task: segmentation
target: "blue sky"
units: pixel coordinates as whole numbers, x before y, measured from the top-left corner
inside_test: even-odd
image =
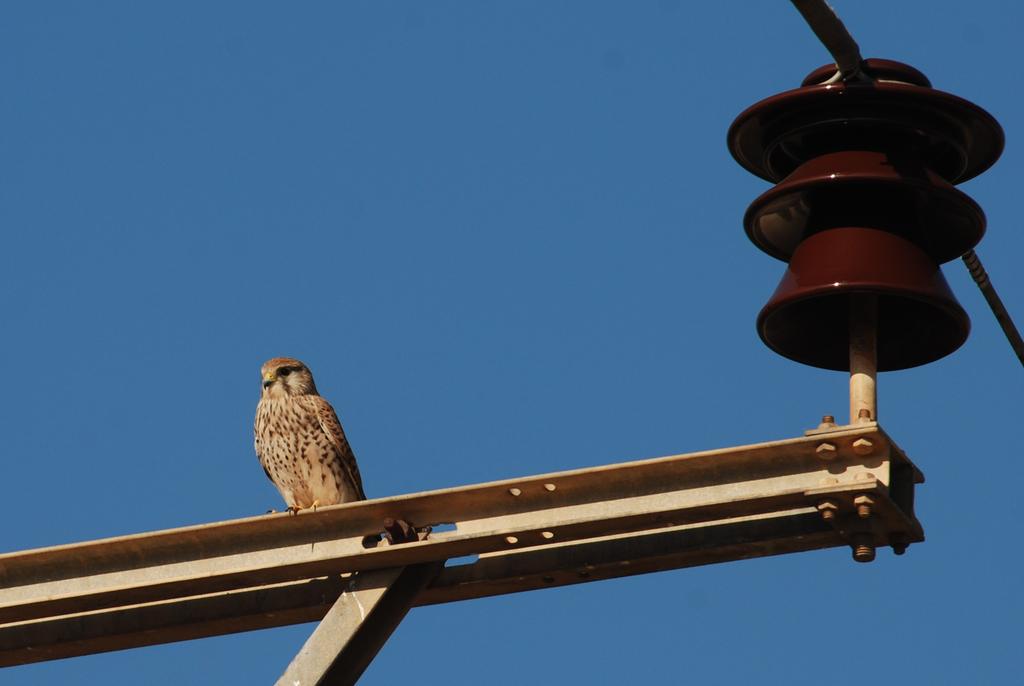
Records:
[[[303,358],[344,421],[371,497],[798,436],[826,413],[846,415],[845,376],[788,362],[760,344],[753,321],[781,277],[782,265],[754,248],[740,227],[744,209],[767,185],[735,165],[724,145],[727,126],[748,104],[792,86],[829,58],[788,2],[519,2],[196,3],[6,3],[0,12],[0,228],[0,295],[6,392],[0,394],[6,515],[0,529],[0,550],[15,550],[252,515],[282,504],[252,453],[251,427],[262,361],[277,354]],[[856,565],[842,548],[413,610],[367,672],[362,683],[798,683],[994,683],[1018,674],[1021,593],[1020,404],[1023,373],[960,263],[944,269],[974,326],[963,349],[932,365],[880,377],[881,423],[928,476],[917,497],[928,540],[899,558],[884,550],[873,565]],[[1024,323],[1019,259],[1024,246],[1018,208],[1024,102],[1016,67],[1024,8],[1011,2],[834,2],[865,55],[909,61],[936,85],[987,108],[1007,130],[1007,149],[995,168],[961,187],[986,209],[990,230],[978,250],[1009,308]],[[277,677],[313,628],[306,625],[14,668],[0,672],[2,684],[266,684]]]

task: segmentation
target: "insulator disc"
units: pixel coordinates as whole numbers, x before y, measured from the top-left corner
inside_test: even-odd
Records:
[[[821,156],[804,163],[779,184],[763,194],[752,203],[744,218],[745,230],[754,244],[777,259],[788,260],[802,239],[821,231],[846,226],[877,228],[901,235],[922,248],[940,264],[963,255],[981,240],[985,229],[985,214],[974,201],[914,158],[871,151],[845,151]]]
[[[759,314],[756,326],[763,341],[777,353],[807,365],[836,370],[849,371],[849,324],[851,295],[870,294],[877,296],[877,344],[879,372],[924,365],[950,354],[962,345],[969,333],[970,320],[953,295],[936,261],[913,243],[885,230],[846,226],[816,233],[799,244],[775,293]]]
[[[743,167],[766,180],[777,183],[813,157],[844,150],[870,150],[901,153],[921,159],[922,163],[951,183],[961,183],[983,172],[1000,157],[1005,137],[997,121],[985,110],[962,98],[928,87],[921,73],[897,62],[871,59],[865,61],[866,74],[879,73],[879,80],[805,86],[769,97],[745,110],[733,123],[727,135],[729,150]],[[829,68],[814,71],[810,77],[820,78]]]

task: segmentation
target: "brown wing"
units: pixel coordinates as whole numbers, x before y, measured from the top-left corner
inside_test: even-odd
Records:
[[[269,479],[276,485],[265,460],[261,450],[261,444],[260,440],[261,426],[265,420],[265,415],[266,411],[262,399],[257,407],[254,423],[254,449],[263,470]]]
[[[355,487],[361,500],[366,498],[356,460],[339,420],[333,408],[327,400],[317,395],[307,395],[298,398],[313,409],[321,428],[338,454],[344,473]]]

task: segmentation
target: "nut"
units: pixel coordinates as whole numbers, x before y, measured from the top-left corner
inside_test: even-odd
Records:
[[[821,423],[817,427],[817,431],[822,431],[831,429],[835,427],[835,419],[833,415],[824,415],[821,419]]]
[[[894,554],[898,555],[902,555],[906,552],[909,542],[907,535],[903,533],[895,533],[890,536],[890,541]]]
[[[835,444],[827,442],[820,443],[815,450],[818,457],[824,460],[832,460],[836,458],[838,452]]]
[[[872,508],[875,502],[869,495],[861,495],[854,498],[853,502],[856,508],[857,513],[860,518],[865,519],[871,517]]]
[[[819,502],[816,506],[817,510],[819,511],[823,520],[827,521],[831,521],[835,519],[838,509],[838,505],[835,501],[829,500]]]
[[[874,447],[873,442],[865,438],[860,438],[853,442],[852,447],[855,453],[859,455],[867,455],[872,452]]]

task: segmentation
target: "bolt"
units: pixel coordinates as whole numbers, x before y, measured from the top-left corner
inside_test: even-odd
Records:
[[[870,497],[866,495],[861,495],[854,498],[853,502],[856,508],[857,513],[860,518],[865,519],[870,518],[872,511],[872,507],[876,502]]]
[[[853,554],[854,560],[858,562],[865,563],[873,561],[875,559],[876,553],[874,546],[870,544],[860,544],[855,546],[854,545]]]
[[[906,551],[909,544],[906,534],[902,533],[894,533],[890,538],[890,544],[892,547],[894,554],[899,555],[903,555]]]
[[[855,453],[862,456],[870,454],[873,450],[873,442],[865,438],[860,438],[853,442],[852,447]]]
[[[863,563],[874,561],[876,552],[873,539],[870,533],[862,533],[853,535],[853,557],[855,561]]]
[[[834,460],[837,456],[837,449],[835,445],[827,442],[823,442],[817,446],[815,451],[819,458],[826,460]]]
[[[505,540],[506,540],[507,544],[514,545],[518,542],[518,538],[514,536],[507,536]]]
[[[555,491],[557,487],[554,483],[545,483],[543,487],[546,491],[551,492]]]
[[[835,519],[838,509],[838,505],[835,501],[829,500],[825,500],[818,503],[816,507],[820,513],[823,520],[827,521],[831,521]]]
[[[835,427],[835,419],[833,415],[823,415],[821,421],[822,422],[818,425],[817,430],[821,431],[830,429]]]
[[[514,488],[508,488],[509,493],[513,496],[518,496],[522,493],[521,489],[512,487]]]

